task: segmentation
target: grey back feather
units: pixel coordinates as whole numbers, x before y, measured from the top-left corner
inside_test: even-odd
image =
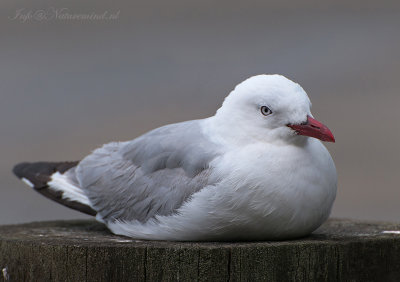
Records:
[[[168,125],[154,130],[138,138],[128,142],[116,142],[107,144],[98,149],[81,161],[76,170],[76,175],[81,187],[85,192],[94,208],[106,222],[111,220],[137,220],[144,222],[156,215],[171,215],[196,192],[208,185],[215,184],[216,180],[210,178],[211,172],[210,162],[221,154],[219,147],[208,140],[203,134],[199,125],[200,121],[189,121],[181,123]]]

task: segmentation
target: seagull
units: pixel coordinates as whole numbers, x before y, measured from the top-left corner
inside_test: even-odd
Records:
[[[310,111],[311,103],[306,93],[300,85],[280,75],[262,75],[252,76],[236,86],[213,117],[165,125],[130,141],[108,143],[97,149],[80,161],[70,162],[46,162],[20,163],[12,169],[16,176],[41,194],[65,206],[93,216],[115,234],[146,240],[191,241],[224,241],[285,240],[306,236],[319,227],[328,217],[336,196],[337,176],[335,165],[328,151],[321,141],[335,142],[334,136],[328,128],[314,118]]]

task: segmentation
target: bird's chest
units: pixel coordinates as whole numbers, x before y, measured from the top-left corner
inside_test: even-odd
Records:
[[[255,223],[274,222],[278,225],[291,222],[292,225],[308,222],[312,225],[319,221],[324,220],[329,213],[336,193],[336,172],[329,155],[327,157],[324,151],[312,150],[301,148],[265,148],[261,146],[251,146],[228,154],[225,159],[221,162],[221,166],[230,170],[226,172],[227,177],[223,180],[225,189],[226,197],[232,205],[230,212],[245,219],[258,221]]]

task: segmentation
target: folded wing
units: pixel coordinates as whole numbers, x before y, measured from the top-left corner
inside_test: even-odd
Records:
[[[126,221],[137,220],[143,222],[157,215],[170,215],[176,212],[179,207],[195,193],[206,186],[215,184],[218,180],[212,178],[212,168],[209,164],[221,154],[217,146],[208,140],[201,130],[200,121],[191,121],[165,126],[154,130],[132,141],[110,143],[98,149],[81,161],[76,169],[76,176],[82,189],[88,197],[92,207],[104,221],[122,220]]]

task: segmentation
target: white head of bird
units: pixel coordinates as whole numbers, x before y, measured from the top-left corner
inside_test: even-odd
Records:
[[[226,97],[223,104],[216,114],[215,117],[220,129],[226,138],[235,139],[239,142],[247,142],[251,139],[271,143],[281,143],[285,144],[290,143],[299,144],[303,143],[308,139],[305,137],[311,137],[330,142],[335,142],[333,135],[327,127],[313,118],[311,111],[311,103],[307,94],[300,85],[288,79],[281,75],[258,75],[250,78],[237,85],[233,91]]]

